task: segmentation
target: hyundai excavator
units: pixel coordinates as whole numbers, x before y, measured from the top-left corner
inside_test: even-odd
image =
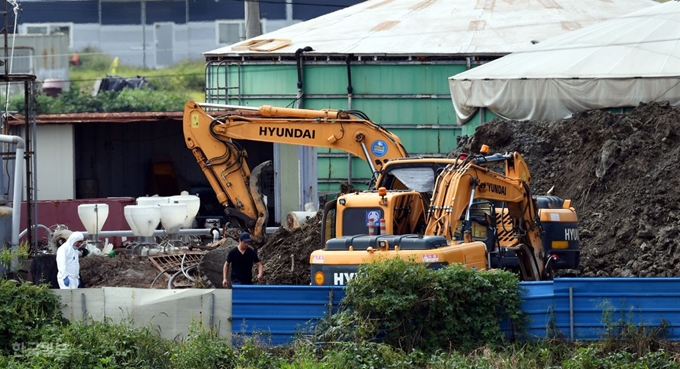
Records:
[[[410,172],[382,176],[383,183],[392,185],[391,191],[382,186],[377,190],[343,195],[325,205],[322,223],[322,249],[314,251],[310,257],[312,285],[342,285],[355,275],[360,265],[384,258],[399,257],[436,268],[456,263],[475,269],[506,268],[517,270],[522,280],[550,280],[555,269],[576,269],[579,262],[579,244],[576,214],[569,201],[553,196],[533,196],[529,186],[531,179],[527,165],[519,153],[488,155],[488,148],[483,147],[479,155],[463,155],[450,161],[445,167],[434,166],[436,172],[423,178],[423,167],[417,161]],[[491,169],[498,165],[505,165],[504,175]],[[403,184],[404,190],[395,190],[401,185],[392,183],[389,179]],[[431,187],[427,185],[435,176],[437,181]],[[399,160],[389,163],[398,167]]]
[[[225,215],[233,227],[227,230],[229,237],[236,238],[241,230],[248,230],[256,243],[264,243],[268,212],[259,188],[259,175],[268,162],[259,165],[251,172],[246,161],[247,154],[236,140],[245,140],[311,146],[338,149],[362,158],[368,162],[372,173],[377,175],[390,160],[409,156],[397,136],[369,120],[365,114],[358,111],[293,109],[268,106],[255,107],[200,103],[190,100],[185,105],[183,117],[183,130],[187,147],[191,150],[205,176],[216,194],[218,200],[225,208]],[[206,108],[218,109],[214,112],[206,112]]]

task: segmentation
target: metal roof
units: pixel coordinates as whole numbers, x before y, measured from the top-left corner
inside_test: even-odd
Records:
[[[36,117],[36,124],[65,124],[98,123],[125,123],[148,122],[157,122],[161,121],[174,122],[182,122],[183,112],[121,112],[119,113],[80,113],[58,114],[41,114]],[[26,123],[24,115],[13,114],[8,121],[8,125],[21,125]]]
[[[296,50],[309,46],[315,50],[304,54],[406,55],[503,54],[525,50],[535,41],[540,41],[658,4],[652,0],[604,0],[598,1],[566,0],[369,0],[359,4],[310,20],[287,27],[232,45],[205,52],[204,56],[228,56],[287,55],[294,54]],[[289,44],[271,51],[256,51],[250,46],[256,40],[273,40],[269,49],[279,40],[288,40]],[[259,45],[260,50],[267,50],[269,44]]]

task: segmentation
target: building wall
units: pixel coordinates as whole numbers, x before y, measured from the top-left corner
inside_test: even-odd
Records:
[[[8,59],[8,71],[13,74],[27,74],[36,76],[36,80],[40,83],[47,79],[57,79],[68,81],[69,54],[68,41],[68,36],[61,34],[54,34],[52,35],[17,35],[8,37],[7,41],[8,47],[8,51],[7,55]],[[10,84],[10,93],[14,94],[24,92],[24,82],[14,82]],[[68,82],[65,82],[64,89],[69,89]],[[0,54],[5,54],[3,49]]]
[[[73,43],[70,49],[80,51],[86,48],[96,48],[108,55],[119,58],[120,64],[153,68],[159,68],[186,60],[203,60],[203,53],[225,45],[218,42],[216,21],[194,22],[188,24],[162,23],[145,26],[137,25],[73,24]],[[267,31],[272,31],[297,22],[264,20],[263,25]]]
[[[218,41],[218,21],[244,25],[244,3],[222,0],[127,1],[59,1],[31,0],[22,2],[22,11],[18,22],[20,35],[47,25],[46,33],[66,31],[70,52],[81,51],[87,47],[97,48],[107,55],[118,56],[121,64],[153,68],[160,68],[184,60],[201,60],[202,53],[230,44]],[[340,0],[297,3],[291,0],[290,5],[283,2],[260,2],[260,12],[263,34],[360,2],[360,0]],[[235,41],[245,40],[245,30],[243,26],[236,37]]]
[[[36,128],[36,169],[34,173],[37,180],[37,190],[34,200],[62,200],[75,198],[75,147],[73,125],[42,125]]]

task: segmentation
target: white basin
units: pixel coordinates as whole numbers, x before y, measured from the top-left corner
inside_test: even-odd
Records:
[[[187,217],[187,204],[183,203],[170,203],[166,204],[160,204],[161,214],[161,223],[167,234],[177,234],[182,226]]]
[[[109,215],[109,208],[108,204],[82,204],[78,206],[78,215],[87,232],[91,235],[100,233]]]
[[[137,233],[132,232],[135,236],[144,237],[152,237],[155,230],[159,225],[161,217],[161,207],[157,205],[127,205],[130,217],[137,229]]]
[[[200,207],[200,197],[193,195],[189,195],[187,191],[182,191],[181,195],[169,196],[169,203],[182,203],[186,204],[187,208],[187,216],[182,225],[182,228],[191,228],[198,212]]]

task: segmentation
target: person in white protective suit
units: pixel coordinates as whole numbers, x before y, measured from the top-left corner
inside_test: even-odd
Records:
[[[57,275],[57,280],[61,289],[78,289],[80,282],[80,275],[79,277],[80,267],[79,260],[80,254],[83,249],[84,237],[83,233],[79,232],[73,232],[69,237],[67,241],[58,248],[56,259],[58,272]]]

